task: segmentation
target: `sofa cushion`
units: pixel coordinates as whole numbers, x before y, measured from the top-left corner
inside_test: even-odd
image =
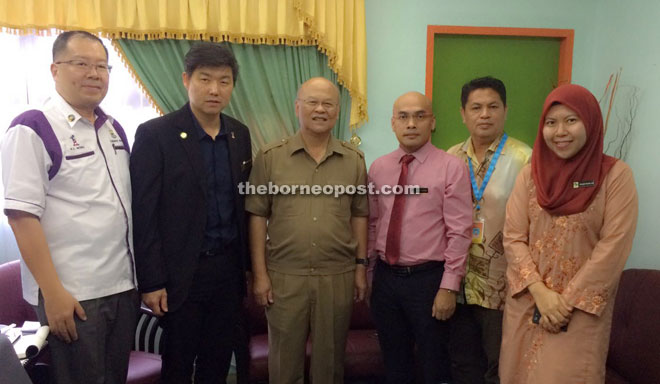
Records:
[[[376,331],[372,329],[360,329],[358,330],[350,330],[347,340],[345,362],[345,376],[353,378],[374,377],[382,375],[384,371],[384,367],[378,339]]]
[[[375,327],[372,320],[371,316],[371,312],[365,300],[354,303],[350,323],[350,329],[373,330]]]
[[[630,384],[630,382],[622,377],[613,370],[609,368],[607,368],[606,372],[605,383],[608,384]]]
[[[127,384],[156,384],[160,382],[161,364],[161,356],[151,353],[139,351],[131,351],[130,356],[130,361],[127,378]]]
[[[268,336],[265,332],[264,334],[253,335],[250,340],[249,346],[250,350],[250,364],[249,372],[251,381],[261,381],[268,380]]]
[[[630,269],[624,271],[621,278],[615,303],[607,366],[622,378],[631,383],[660,383],[660,270]]]
[[[244,307],[248,331],[248,334],[252,335],[256,335],[263,334],[267,333],[267,321],[264,307],[258,305],[255,300],[253,295],[250,293],[244,302]]]
[[[25,301],[22,297],[22,288],[20,272],[20,262],[17,260],[0,265],[0,293],[0,324],[8,324],[15,323],[20,327],[25,320],[36,321],[37,319],[36,313],[30,304]]]

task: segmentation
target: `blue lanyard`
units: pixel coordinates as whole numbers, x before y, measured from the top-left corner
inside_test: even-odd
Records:
[[[508,137],[506,133],[504,133],[498,146],[496,151],[491,159],[488,169],[484,177],[481,187],[478,187],[472,164],[472,159],[468,157],[469,163],[468,161],[469,168],[472,187],[474,194],[476,202],[476,210],[479,211],[480,209],[480,205],[479,203],[481,200],[486,187],[491,177],[504,145]]]

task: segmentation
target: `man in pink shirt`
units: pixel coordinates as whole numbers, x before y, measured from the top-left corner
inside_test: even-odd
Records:
[[[373,279],[371,301],[371,308],[384,358],[387,384],[415,383],[414,351],[416,346],[424,384],[450,382],[450,361],[447,348],[449,327],[447,321],[453,314],[461,279],[464,275],[467,252],[471,240],[472,214],[471,190],[467,168],[462,161],[431,145],[430,139],[435,123],[430,101],[419,92],[409,92],[399,97],[394,104],[391,123],[400,145],[395,151],[375,160],[369,171],[369,180],[375,188],[369,198],[370,208],[368,254],[372,262]],[[415,185],[419,187],[420,194],[405,195],[385,194],[398,185]]]

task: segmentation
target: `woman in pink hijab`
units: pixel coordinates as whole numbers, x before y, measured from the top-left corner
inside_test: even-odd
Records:
[[[507,205],[504,233],[504,244],[508,265],[507,269],[508,291],[504,312],[503,335],[500,360],[500,377],[503,384],[520,383],[603,383],[614,302],[619,279],[631,249],[637,220],[637,194],[631,169],[625,163],[603,153],[603,120],[598,102],[588,90],[578,85],[563,85],[552,91],[545,102],[533,151],[531,165],[521,171]]]

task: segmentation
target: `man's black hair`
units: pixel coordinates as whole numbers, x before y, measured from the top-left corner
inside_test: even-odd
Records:
[[[195,70],[201,67],[230,67],[232,72],[233,82],[236,83],[239,69],[238,64],[232,52],[226,45],[222,44],[207,42],[201,42],[192,46],[185,56],[184,61],[185,72],[191,77]]]
[[[70,39],[74,37],[78,37],[85,38],[99,42],[103,48],[106,54],[106,61],[108,57],[108,51],[101,39],[97,36],[86,31],[81,31],[77,30],[75,31],[67,31],[59,34],[53,44],[52,51],[53,61],[56,61],[56,57],[61,53],[67,49],[67,45]]]
[[[492,89],[498,93],[503,103],[504,107],[506,107],[506,89],[504,83],[500,80],[496,78],[489,76],[474,79],[463,85],[461,93],[461,102],[462,108],[465,108],[468,98],[471,92],[478,89],[484,89],[488,88]]]

